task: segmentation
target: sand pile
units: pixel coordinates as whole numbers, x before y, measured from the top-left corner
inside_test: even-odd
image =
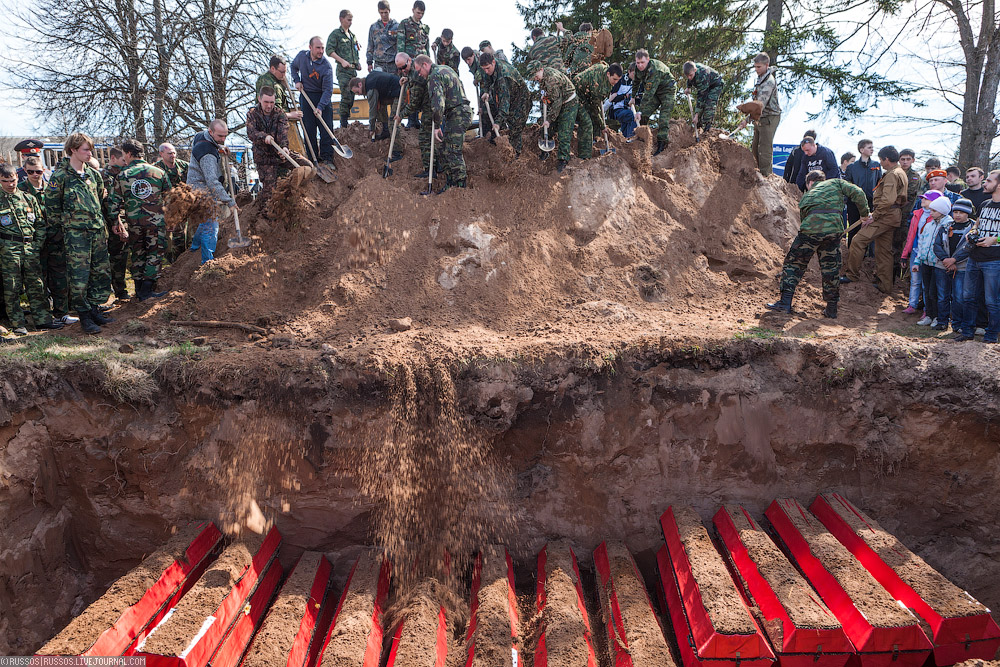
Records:
[[[732,321],[754,317],[774,293],[776,273],[798,224],[796,198],[781,179],[760,177],[749,151],[733,142],[710,137],[694,145],[689,130],[678,124],[670,152],[652,159],[648,132],[631,144],[613,141],[617,154],[572,162],[564,174],[555,174],[555,160],[538,160],[533,129],[527,133],[523,155],[514,162],[505,147],[474,139],[465,146],[470,188],[429,197],[419,196],[426,183],[412,177],[420,168],[415,132],[402,131],[403,160],[393,164],[394,175],[381,178],[386,142],[371,143],[360,125],[344,131],[344,141],[354,149],[354,160],[338,160],[337,182],[326,184],[316,178],[298,187],[305,195],[288,202],[290,186],[281,190],[270,211],[283,212],[284,219],[266,220],[254,203],[244,208],[241,220],[261,241],[233,255],[220,243],[221,260],[202,269],[193,253],[187,253],[161,281],[172,293],[153,307],[135,308],[145,318],[165,311],[185,313],[185,318],[267,322],[305,344],[331,343],[340,350],[359,347],[384,358],[402,358],[404,351],[422,345],[475,353],[516,354],[528,345],[583,345],[601,348],[713,319]],[[392,334],[387,322],[409,316],[413,330]]]

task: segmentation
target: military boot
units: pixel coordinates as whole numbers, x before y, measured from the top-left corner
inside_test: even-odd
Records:
[[[93,322],[99,325],[105,325],[111,323],[115,321],[115,319],[108,316],[95,307],[90,312],[90,316]]]
[[[96,334],[101,333],[101,329],[91,317],[90,311],[79,311],[78,314],[80,324],[83,331],[88,334]]]
[[[653,157],[654,156],[658,155],[666,149],[667,145],[667,141],[658,139],[657,142],[657,146],[653,153]]]
[[[349,123],[349,115],[345,115],[344,114],[340,115],[340,126],[342,129],[348,127]]]
[[[562,173],[566,167],[569,161],[565,160],[559,160],[556,170],[558,173]]]
[[[792,299],[795,291],[782,291],[780,300],[776,302],[767,304],[766,307],[772,310],[788,313],[790,314],[792,310]]]
[[[446,181],[443,187],[435,193],[439,195],[445,192],[455,185],[455,183],[451,175],[449,173],[446,177]]]
[[[136,296],[137,300],[141,302],[151,298],[159,298],[165,295],[168,292],[155,292],[155,281],[146,279],[144,279],[141,284]]]
[[[836,319],[838,315],[838,301],[832,301],[827,303],[823,313],[824,317],[832,319]]]

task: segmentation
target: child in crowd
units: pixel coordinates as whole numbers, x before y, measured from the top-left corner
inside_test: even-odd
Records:
[[[917,253],[913,252],[921,226],[925,225],[929,219],[929,206],[931,202],[942,196],[940,192],[930,191],[919,196],[920,208],[914,211],[909,227],[907,238],[901,256],[901,262],[904,266],[909,265],[910,271],[910,289],[908,306],[903,312],[908,314],[917,313],[922,295],[925,309],[922,318],[918,321],[919,325],[931,324],[932,318],[927,315],[927,295],[922,288],[920,269],[920,264],[917,258]],[[909,262],[905,261],[909,258]]]
[[[940,196],[931,201],[928,207],[928,220],[924,222],[918,232],[916,257],[920,264],[921,283],[923,287],[926,317],[931,318],[930,327],[941,330],[947,330],[950,318],[950,302],[944,303],[939,302],[939,290],[937,280],[937,270],[945,268],[933,251],[933,247],[942,227],[951,225],[951,202],[946,196]]]
[[[621,132],[628,142],[632,141],[636,126],[632,91],[635,74],[635,66],[634,61],[629,67],[626,75],[619,79],[607,98],[602,104],[605,114],[620,124]]]
[[[949,305],[951,320],[953,328],[958,327],[963,317],[963,291],[967,257],[956,259],[955,255],[965,239],[965,235],[971,224],[970,216],[974,213],[974,207],[971,201],[965,198],[957,200],[952,207],[950,224],[945,225],[943,219],[933,245],[933,252],[938,259],[942,268],[937,269],[936,274],[938,290],[938,329],[943,331],[947,329],[947,322],[942,326],[942,318],[947,316]]]

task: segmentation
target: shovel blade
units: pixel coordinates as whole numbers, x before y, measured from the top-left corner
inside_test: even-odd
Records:
[[[235,238],[230,238],[228,241],[228,247],[231,249],[236,249],[245,248],[251,245],[252,241],[251,239],[243,237],[237,237]]]
[[[336,180],[336,176],[330,169],[328,165],[321,164],[316,167],[316,172],[319,177],[322,180],[327,183],[331,183]]]
[[[539,139],[538,145],[540,149],[546,152],[552,152],[555,148],[555,141],[551,140]]]
[[[383,178],[388,178],[391,174],[392,176],[393,171],[389,164],[387,164],[383,166],[382,175]]]
[[[339,144],[339,143],[334,145],[334,151],[340,156],[345,159],[351,159],[353,156],[353,151],[348,147]]]

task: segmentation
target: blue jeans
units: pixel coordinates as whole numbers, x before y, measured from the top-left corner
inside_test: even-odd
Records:
[[[613,112],[615,120],[620,124],[622,134],[627,138],[631,137],[634,133],[636,128],[635,116],[629,108],[624,108],[620,109],[617,109]]]
[[[935,267],[934,272],[936,285],[937,301],[937,316],[938,324],[948,326],[950,316],[956,324],[962,320],[954,317],[953,297],[954,281],[951,273],[945,269]]]
[[[216,249],[219,230],[219,222],[211,219],[198,226],[193,236],[191,251],[201,251],[202,264],[214,259],[214,254]]]
[[[965,310],[964,303],[964,288],[966,271],[962,270],[953,274],[952,279],[953,283],[952,296],[952,308],[951,312],[952,316],[952,326],[954,330],[958,331],[963,323]]]
[[[919,269],[919,263],[915,262],[915,252],[911,254],[909,261],[910,277],[909,299],[908,306],[917,309],[920,301],[921,293],[921,281],[919,271],[912,271],[915,266]]]
[[[977,263],[974,259],[969,258],[967,266],[965,283],[963,292],[964,310],[961,334],[971,337],[974,333],[977,308],[977,297],[981,284],[984,289],[989,321],[984,338],[984,342],[996,342],[1000,336],[1000,261],[993,261]]]
[[[300,92],[300,106],[303,112],[302,120],[307,140],[320,161],[332,161],[334,152],[332,139],[326,129],[322,128],[318,119],[304,98],[304,94],[308,96],[315,106],[319,107],[319,102],[322,94],[318,91]],[[328,128],[332,128],[333,122],[333,109],[331,103],[321,109],[322,118]]]

